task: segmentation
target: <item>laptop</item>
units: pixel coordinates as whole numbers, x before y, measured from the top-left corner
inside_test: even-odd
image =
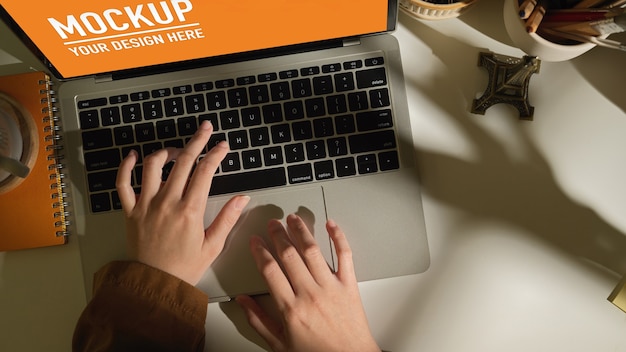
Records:
[[[222,205],[235,194],[248,194],[252,199],[227,240],[226,247],[198,285],[214,302],[227,300],[239,294],[255,294],[267,291],[249,252],[248,241],[251,235],[265,236],[267,220],[297,213],[308,223],[331,268],[336,269],[335,252],[323,225],[331,217],[341,226],[350,240],[358,281],[421,273],[429,267],[429,253],[399,46],[391,34],[397,23],[398,0],[370,0],[355,2],[327,0],[303,1],[207,1],[191,0],[139,1],[133,0],[100,2],[64,1],[34,6],[22,0],[1,0],[3,21],[35,52],[58,82],[57,99],[61,121],[66,171],[72,214],[71,237],[79,241],[87,294],[91,295],[92,275],[108,261],[127,259],[123,216],[115,185],[118,164],[131,148],[140,152],[140,162],[133,174],[134,185],[140,193],[143,157],[167,146],[183,147],[203,120],[211,120],[216,130],[205,150],[221,140],[227,140],[232,150],[218,168],[207,203],[205,223],[209,224]]]

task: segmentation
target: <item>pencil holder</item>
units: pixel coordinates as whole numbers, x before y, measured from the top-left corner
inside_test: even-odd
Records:
[[[518,0],[505,0],[504,4],[503,15],[506,29],[509,36],[515,45],[527,54],[532,56],[536,56],[543,61],[547,61],[556,62],[569,60],[581,55],[593,48],[596,44],[588,43],[581,43],[575,42],[574,44],[562,43],[556,43],[546,39],[534,32],[530,33],[526,29],[527,24],[519,15],[520,10]]]
[[[465,11],[472,5],[479,0],[465,0],[453,1],[449,3],[439,3],[435,1],[430,2],[423,0],[400,0],[399,5],[400,9],[412,16],[420,19],[433,20],[437,20],[457,17]]]

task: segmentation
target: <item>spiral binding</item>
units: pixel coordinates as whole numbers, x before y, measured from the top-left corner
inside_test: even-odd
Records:
[[[68,209],[69,205],[67,201],[69,197],[66,191],[65,174],[61,171],[64,169],[62,150],[63,150],[60,120],[57,114],[59,109],[55,106],[57,100],[55,96],[56,92],[52,88],[53,84],[46,75],[46,80],[43,80],[38,83],[46,87],[39,92],[45,96],[41,101],[43,107],[42,112],[45,116],[43,121],[47,124],[44,130],[46,144],[46,151],[50,153],[46,158],[50,163],[47,168],[51,172],[50,177],[51,183],[50,187],[51,191],[51,197],[54,201],[52,206],[55,210],[54,215],[56,231],[56,236],[69,236],[70,219],[71,214]]]

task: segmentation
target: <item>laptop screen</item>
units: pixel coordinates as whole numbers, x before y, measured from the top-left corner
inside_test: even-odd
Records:
[[[386,31],[395,25],[395,15],[389,13],[389,0],[362,0],[357,2],[332,0],[167,0],[163,1],[111,0],[97,2],[72,0],[45,2],[51,6],[36,5],[26,0],[0,0],[0,4],[58,73],[64,78],[106,73],[191,60],[362,35]]]

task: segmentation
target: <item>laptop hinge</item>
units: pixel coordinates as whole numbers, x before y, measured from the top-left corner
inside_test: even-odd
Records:
[[[106,74],[102,75],[99,75],[94,78],[95,79],[95,83],[100,83],[109,82],[113,81],[113,78],[111,74]]]
[[[348,38],[343,40],[343,46],[346,47],[350,46],[359,45],[360,43],[360,38]]]

